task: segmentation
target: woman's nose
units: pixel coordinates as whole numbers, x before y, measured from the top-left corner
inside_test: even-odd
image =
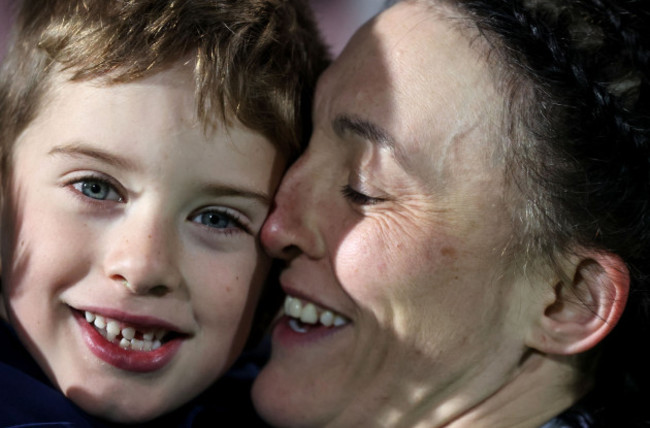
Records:
[[[286,174],[275,197],[274,206],[261,231],[261,240],[267,252],[273,257],[288,260],[293,258],[300,254],[304,254],[311,258],[318,258],[323,256],[325,252],[325,244],[320,231],[323,212],[323,208],[319,202],[321,197],[319,193],[323,183],[319,183],[314,162],[305,154],[292,165]]]
[[[142,295],[148,294],[162,296],[180,287],[182,280],[179,267],[179,256],[176,252],[177,245],[175,241],[176,232],[171,221],[155,221],[133,218],[125,220],[119,225],[120,231],[113,241],[109,243],[105,261],[107,275],[116,282],[117,286],[124,287],[132,293]]]

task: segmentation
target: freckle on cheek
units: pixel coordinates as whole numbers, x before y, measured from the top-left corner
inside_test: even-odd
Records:
[[[456,250],[452,247],[443,247],[440,252],[443,257],[454,258],[456,258],[456,254],[457,254]]]

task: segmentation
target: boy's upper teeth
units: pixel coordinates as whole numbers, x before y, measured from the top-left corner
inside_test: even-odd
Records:
[[[286,296],[284,304],[284,312],[287,316],[298,319],[305,324],[315,324],[319,323],[327,327],[340,327],[346,325],[349,321],[341,315],[329,310],[324,309],[313,303],[309,302],[305,302],[298,298],[290,296]]]
[[[144,331],[140,331],[135,327],[126,325],[115,320],[87,311],[85,311],[85,318],[87,322],[94,326],[99,333],[109,341],[114,343],[125,349],[143,351],[151,351],[157,349],[162,345],[161,341],[168,332],[163,329]]]

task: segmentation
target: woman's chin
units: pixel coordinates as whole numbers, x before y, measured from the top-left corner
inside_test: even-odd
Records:
[[[273,426],[292,426],[296,425],[296,421],[304,418],[303,412],[314,416],[313,411],[293,394],[294,391],[283,382],[275,370],[271,362],[257,377],[252,389],[252,400],[258,414],[268,423]]]

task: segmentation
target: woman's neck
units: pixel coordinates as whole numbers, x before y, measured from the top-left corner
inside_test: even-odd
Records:
[[[405,380],[390,393],[385,394],[381,404],[369,402],[361,398],[350,406],[342,415],[329,423],[327,427],[360,426],[381,426],[387,428],[538,428],[574,404],[591,389],[592,381],[579,377],[575,357],[554,357],[531,352],[506,382],[496,386],[482,385],[479,377],[442,398],[428,394],[414,387],[409,391],[404,390]],[[362,419],[348,420],[349,415],[366,415]],[[367,412],[360,408],[365,405]]]
[[[492,427],[515,428],[538,428],[580,400],[593,386],[593,380],[585,377],[578,369],[577,356],[552,356],[535,353],[531,353],[522,363],[516,374],[492,394],[468,408],[453,419],[437,426],[448,428],[473,428]]]

